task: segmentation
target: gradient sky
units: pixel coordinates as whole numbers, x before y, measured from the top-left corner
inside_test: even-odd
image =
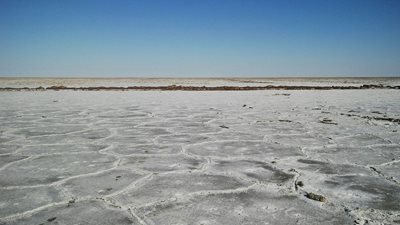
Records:
[[[179,76],[183,77],[204,76],[400,76],[400,0],[394,0],[259,0],[183,0],[179,1],[171,0],[158,1],[146,0],[96,0],[0,0],[0,76],[114,76],[118,77],[133,76]]]

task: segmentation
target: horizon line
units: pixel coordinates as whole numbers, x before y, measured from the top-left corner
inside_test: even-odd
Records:
[[[321,76],[303,75],[295,76],[291,75],[275,76],[191,76],[175,76],[171,75],[165,76],[80,76],[76,75],[72,76],[59,76],[27,75],[15,76],[11,75],[0,75],[0,79],[61,79],[282,79],[311,78],[320,79],[322,78],[327,79],[360,78],[358,79],[369,78],[400,78],[400,75],[384,76],[370,76],[366,75],[360,76],[354,75],[356,76]]]

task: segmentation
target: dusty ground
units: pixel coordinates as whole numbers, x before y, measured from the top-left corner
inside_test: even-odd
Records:
[[[174,92],[163,91],[135,92],[92,92],[54,91],[38,92],[0,92],[0,224],[400,224],[400,131],[399,127],[400,109],[400,90],[331,90],[322,91]]]

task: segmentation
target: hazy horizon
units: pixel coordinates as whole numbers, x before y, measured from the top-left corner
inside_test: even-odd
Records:
[[[315,0],[297,1],[238,1],[127,1],[123,0],[113,1],[100,0],[96,1],[52,1],[48,0],[30,1],[24,0],[20,1],[0,0],[0,76],[5,77],[185,77],[394,77],[400,76],[400,1],[357,0],[349,1],[319,1]]]

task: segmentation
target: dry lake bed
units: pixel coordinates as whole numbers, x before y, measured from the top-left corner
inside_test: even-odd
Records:
[[[369,90],[318,90],[205,91],[68,91],[0,92],[0,224],[119,224],[172,224],[176,225],[193,224],[239,224],[400,224],[400,90],[373,89]]]

